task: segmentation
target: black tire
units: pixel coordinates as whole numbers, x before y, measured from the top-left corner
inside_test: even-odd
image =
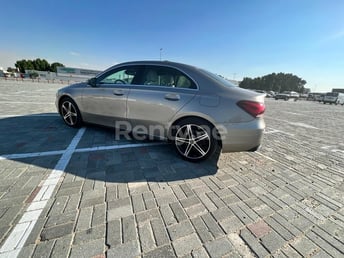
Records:
[[[186,118],[176,123],[173,127],[172,134],[173,144],[176,151],[183,159],[193,162],[197,162],[208,158],[213,155],[219,146],[219,141],[217,132],[213,125],[206,121],[202,119],[196,118]]]
[[[82,125],[82,119],[81,114],[77,105],[74,100],[69,97],[64,97],[60,100],[59,104],[59,108],[60,114],[62,118],[66,125],[67,125],[74,128],[80,128]]]
[[[290,99],[287,97],[283,100],[288,101]]]

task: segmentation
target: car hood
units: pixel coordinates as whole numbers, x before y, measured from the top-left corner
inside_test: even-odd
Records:
[[[82,83],[78,83],[67,86],[62,89],[73,88],[81,88],[86,87],[87,83],[85,82],[80,82]]]

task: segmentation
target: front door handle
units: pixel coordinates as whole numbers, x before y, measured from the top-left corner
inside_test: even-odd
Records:
[[[114,90],[113,93],[114,95],[119,96],[123,96],[124,94],[123,90],[117,89],[118,90]]]
[[[180,95],[178,94],[170,93],[165,95],[165,99],[173,101],[176,101],[180,100]]]

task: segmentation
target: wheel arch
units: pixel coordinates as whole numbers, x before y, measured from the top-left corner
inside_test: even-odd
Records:
[[[85,122],[84,121],[83,116],[81,112],[78,104],[73,97],[68,94],[65,94],[61,96],[58,100],[58,111],[61,116],[62,114],[61,108],[62,102],[62,101],[66,99],[70,99],[75,105],[78,113],[80,117],[80,123],[79,123],[80,125]]]
[[[67,94],[62,94],[64,95],[61,95],[58,101],[58,110],[61,115],[61,104],[64,99],[69,98],[73,100],[77,106],[78,106],[78,105],[71,95]]]

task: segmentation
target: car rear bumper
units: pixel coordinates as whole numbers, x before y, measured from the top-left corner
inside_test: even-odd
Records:
[[[261,143],[263,136],[265,127],[265,123],[263,118],[259,118],[252,121],[243,123],[239,123],[223,124],[221,126],[224,132],[220,132],[222,143],[222,152],[228,152],[249,151],[259,147]]]

